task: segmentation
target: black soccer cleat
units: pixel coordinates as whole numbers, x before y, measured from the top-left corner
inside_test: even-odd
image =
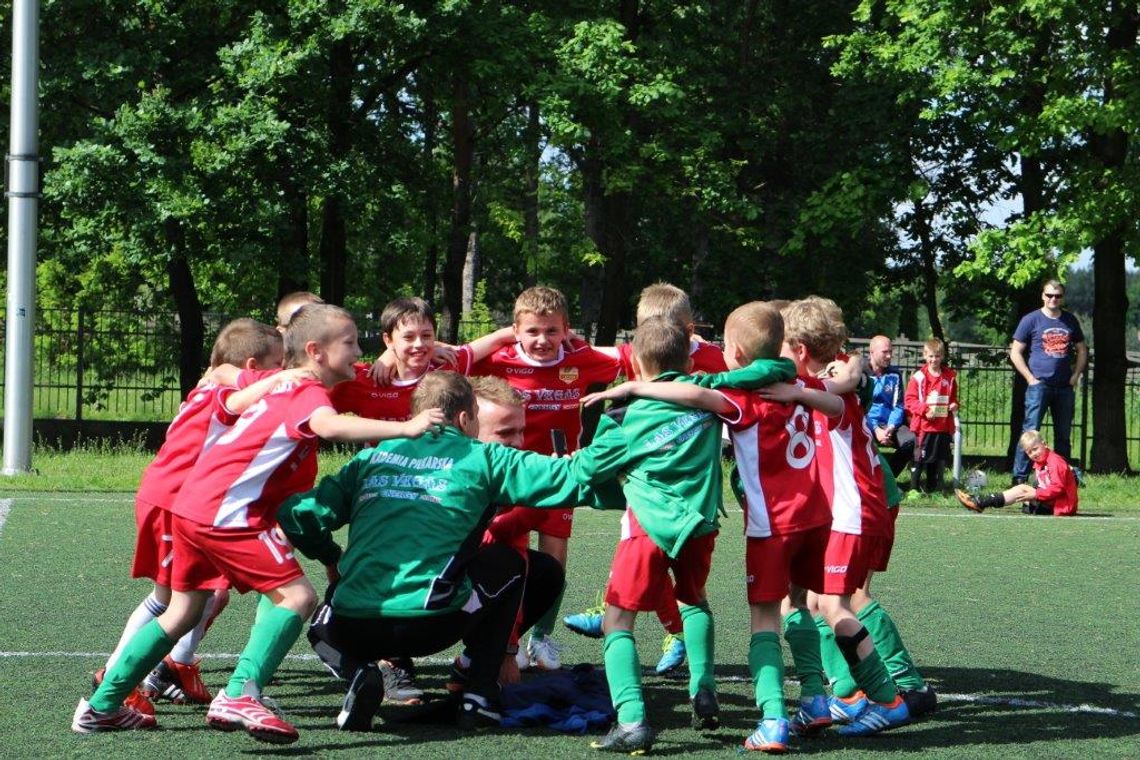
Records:
[[[384,678],[378,666],[372,662],[357,671],[350,682],[341,711],[337,716],[336,723],[340,730],[366,732],[372,730],[372,721],[382,701],[384,693]]]
[[[621,752],[633,755],[642,755],[650,750],[656,737],[654,730],[644,721],[626,726],[616,722],[603,739],[591,743],[592,748],[604,751]]]
[[[702,686],[691,700],[692,712],[692,728],[699,730],[714,730],[720,727],[719,712],[719,705],[715,691]]]
[[[938,704],[936,692],[932,686],[926,684],[920,689],[900,690],[900,694],[907,705],[911,718],[916,719],[935,712]]]

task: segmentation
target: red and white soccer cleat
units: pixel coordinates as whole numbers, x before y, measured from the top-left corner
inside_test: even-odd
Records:
[[[155,714],[155,709],[153,704],[141,690],[138,686],[135,686],[123,701],[124,705],[132,708],[145,715],[152,716]],[[93,689],[97,689],[104,679],[105,673],[105,668],[101,668],[94,673],[92,681]]]
[[[224,688],[214,698],[207,713],[207,721],[210,726],[218,730],[231,731],[244,727],[250,735],[259,740],[272,743],[286,744],[298,741],[299,735],[293,726],[281,718],[253,696],[246,695],[236,698],[227,697]]]
[[[142,694],[152,699],[165,698],[176,704],[211,704],[212,696],[202,680],[199,667],[200,659],[195,660],[192,664],[184,664],[175,661],[168,655],[144,680]]]
[[[75,732],[84,734],[104,731],[127,730],[141,730],[152,729],[157,726],[157,720],[151,715],[146,715],[131,707],[124,705],[114,712],[104,713],[93,710],[86,699],[81,699],[75,711],[71,728]]]

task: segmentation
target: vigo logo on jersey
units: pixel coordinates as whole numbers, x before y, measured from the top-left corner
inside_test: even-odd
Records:
[[[789,441],[786,448],[786,459],[790,467],[797,469],[805,469],[810,465],[814,457],[815,449],[815,442],[810,432],[812,420],[811,415],[804,407],[797,405],[785,426],[789,436]]]
[[[506,367],[505,372],[510,375],[533,375],[535,371],[534,368],[526,367]]]

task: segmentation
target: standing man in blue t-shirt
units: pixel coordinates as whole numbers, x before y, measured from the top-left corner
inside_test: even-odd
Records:
[[[1088,350],[1079,321],[1072,313],[1062,310],[1065,288],[1057,279],[1051,279],[1044,283],[1042,294],[1043,307],[1023,317],[1015,330],[1010,348],[1010,361],[1027,382],[1023,431],[1040,430],[1045,410],[1049,409],[1054,429],[1053,439],[1055,451],[1067,460],[1071,454],[1070,434],[1075,405],[1075,388],[1087,364]],[[1014,454],[1013,483],[1025,483],[1031,462],[1019,446]],[[1076,362],[1071,360],[1075,348]]]

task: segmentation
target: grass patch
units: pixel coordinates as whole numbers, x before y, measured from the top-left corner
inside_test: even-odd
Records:
[[[942,500],[903,509],[890,571],[875,577],[873,593],[893,615],[917,661],[945,698],[933,718],[874,739],[846,740],[832,733],[798,744],[796,753],[868,758],[897,753],[952,759],[1134,757],[1140,727],[1136,661],[1140,632],[1130,623],[1140,605],[1136,507],[1089,506],[1108,519],[1042,519],[1007,513],[971,514]],[[537,730],[464,736],[447,727],[385,726],[371,735],[343,734],[333,727],[342,689],[297,643],[269,690],[301,730],[301,743],[284,750],[206,728],[203,708],[159,705],[160,731],[79,737],[68,730],[71,713],[118,637],[124,619],[148,591],[147,584],[127,578],[134,538],[132,494],[15,493],[4,487],[0,497],[11,500],[6,522],[0,528],[0,649],[0,690],[7,757],[94,757],[167,756],[201,758],[279,754],[347,758],[394,751],[412,757],[595,757],[586,739]],[[715,758],[732,756],[757,719],[747,675],[748,613],[743,597],[741,515],[734,505],[723,526],[708,590],[717,625],[717,654],[724,728],[703,734],[689,728],[685,684],[652,676],[663,632],[652,616],[641,616],[637,633],[650,719],[662,734],[653,754]],[[617,513],[577,511],[564,614],[588,607],[604,584],[619,530]],[[237,596],[203,642],[205,682],[214,690],[223,685],[248,634],[255,599]],[[600,662],[600,643],[560,631],[565,663]],[[422,685],[438,694],[446,681],[448,654],[421,663]],[[1128,483],[1096,479],[1081,495],[1121,489]],[[1080,704],[1100,711],[1069,711]],[[326,468],[344,460],[326,456]],[[317,588],[323,573],[312,567]]]

